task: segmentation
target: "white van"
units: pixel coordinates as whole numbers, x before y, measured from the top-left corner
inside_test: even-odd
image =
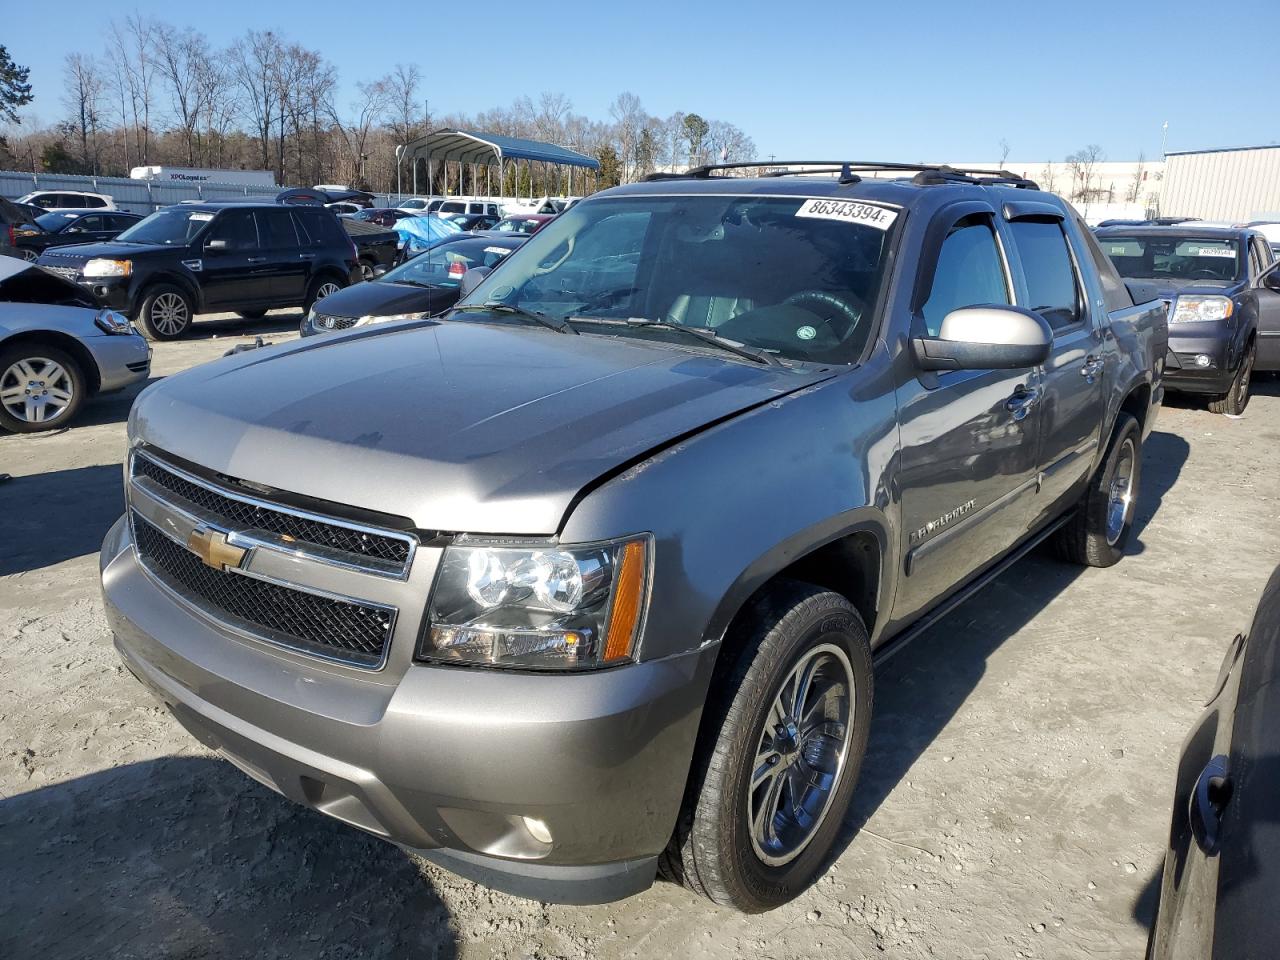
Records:
[[[130,171],[130,178],[134,179],[168,183],[203,184],[227,184],[245,186],[274,187],[276,183],[274,173],[267,170],[228,170],[174,167],[150,165],[135,167]]]

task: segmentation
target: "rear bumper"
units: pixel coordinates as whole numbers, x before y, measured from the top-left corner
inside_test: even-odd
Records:
[[[193,735],[255,779],[298,802],[410,849],[454,871],[516,895],[565,903],[608,902],[647,888],[676,821],[715,651],[705,650],[666,660],[575,676],[519,674],[412,664],[398,678],[319,663],[232,635],[157,585],[136,560],[125,522],[118,522],[105,541],[101,560],[105,606],[118,651],[130,669]]]

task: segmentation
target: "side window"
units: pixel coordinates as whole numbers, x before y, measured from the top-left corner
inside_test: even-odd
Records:
[[[259,210],[255,212],[261,244],[265,248],[279,249],[297,247],[298,240],[289,211],[282,209],[277,210]]]
[[[248,210],[231,210],[221,214],[213,225],[208,239],[225,241],[227,250],[248,250],[258,247],[258,239],[252,212]]]
[[[106,205],[104,200],[99,197],[89,196],[84,196],[84,206],[88,208],[102,208]]]
[[[1045,221],[1019,220],[1010,223],[1011,233],[1021,261],[1030,299],[1026,306],[1042,315],[1056,332],[1073,325],[1081,319],[1080,298],[1074,269],[1061,223],[1055,220]]]
[[[318,231],[314,230],[313,225],[308,223],[303,211],[294,210],[290,212],[301,246],[317,246],[320,242],[320,237]]]
[[[102,217],[98,215],[87,215],[76,220],[68,230],[70,232],[85,233],[99,231],[103,230]]]
[[[939,336],[944,317],[953,310],[983,304],[1011,304],[1005,272],[990,217],[979,215],[964,218],[951,228],[940,249],[932,280],[929,294],[920,311],[930,336]]]
[[[1108,312],[1122,310],[1134,305],[1132,297],[1110,258],[1105,254],[1091,230],[1082,221],[1076,220],[1076,229],[1083,238],[1084,245],[1099,276]]]

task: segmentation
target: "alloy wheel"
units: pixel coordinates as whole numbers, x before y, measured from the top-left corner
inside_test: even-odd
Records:
[[[164,336],[175,336],[181,333],[189,323],[190,311],[187,305],[180,295],[170,292],[165,292],[156,297],[151,305],[149,317],[153,327]]]
[[[1129,519],[1133,501],[1133,479],[1136,463],[1136,446],[1130,437],[1124,441],[1117,458],[1115,473],[1110,484],[1106,520],[1106,537],[1109,545],[1114,546],[1119,540]]]
[[[318,287],[316,299],[317,301],[338,292],[341,288],[338,284],[332,281],[325,281]]]
[[[852,668],[842,647],[825,642],[806,651],[788,673],[766,717],[752,764],[752,773],[747,792],[747,822],[753,850],[762,862],[770,866],[783,866],[798,857],[822,825],[843,774],[849,746],[855,695]]]
[[[0,375],[0,403],[10,415],[21,421],[29,423],[47,423],[57,419],[70,407],[75,398],[75,383],[69,371],[59,363],[49,358],[34,356],[17,360]]]

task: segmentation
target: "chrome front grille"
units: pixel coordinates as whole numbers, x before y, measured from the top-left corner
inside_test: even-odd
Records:
[[[317,313],[314,318],[314,326],[320,329],[331,330],[339,330],[348,329],[354,326],[357,322],[358,318],[350,317],[343,317]]]
[[[411,583],[409,578],[420,542],[412,533],[357,523],[296,508],[289,503],[247,495],[229,478],[215,482],[174,464],[166,456],[138,448],[131,455],[127,491],[136,555],[143,568],[176,598],[239,635],[352,666],[378,670],[386,661],[400,611],[423,603],[422,582],[431,575],[430,562]]]
[[[233,572],[226,572],[206,566],[197,556],[134,511],[132,518],[137,553],[148,570],[183,598],[230,625],[297,650],[366,667],[378,667],[383,662],[395,622],[395,611],[386,607],[313,593]]]
[[[179,498],[178,506],[188,505],[213,514],[218,524],[228,529],[247,532],[257,531],[277,537],[285,543],[301,549],[318,548],[321,556],[340,560],[375,572],[403,576],[407,571],[415,541],[411,536],[366,528],[285,508],[229,490],[221,490],[202,480],[137,452],[133,460],[133,477],[143,477]]]

